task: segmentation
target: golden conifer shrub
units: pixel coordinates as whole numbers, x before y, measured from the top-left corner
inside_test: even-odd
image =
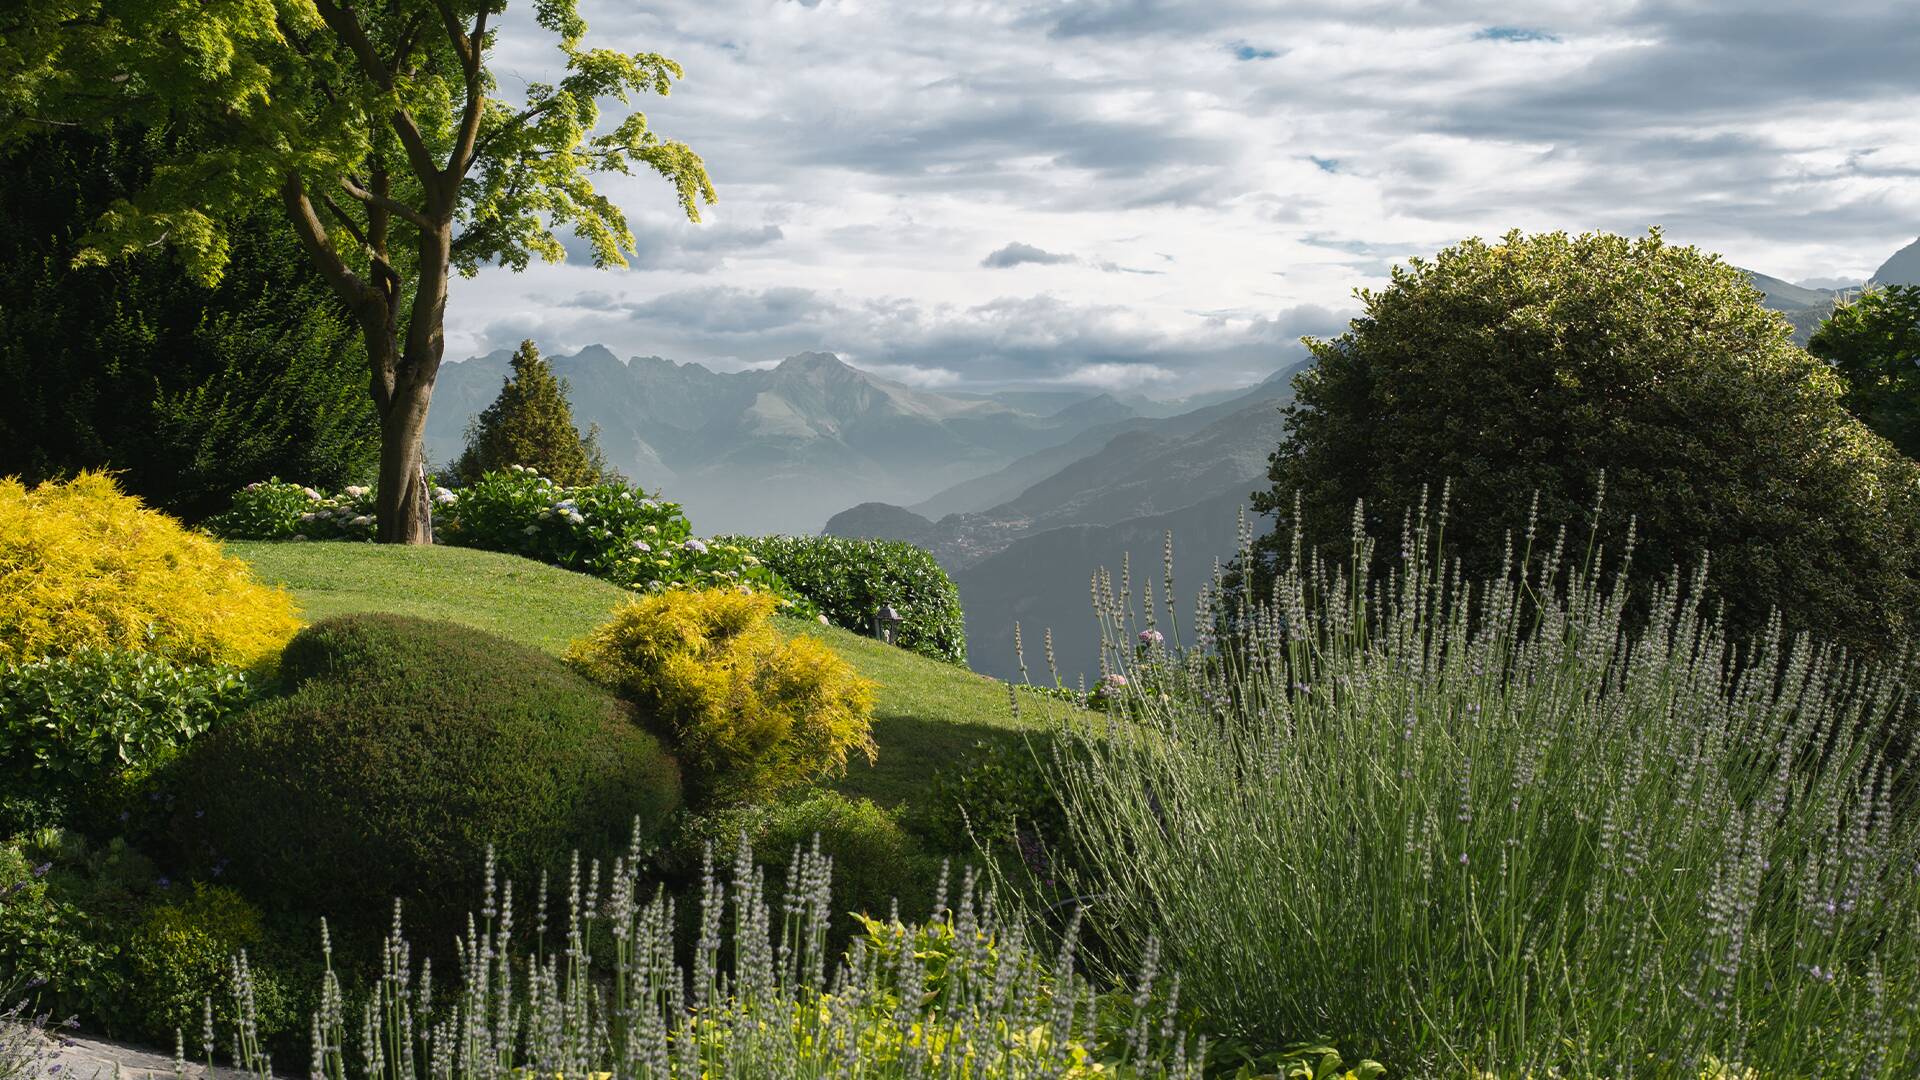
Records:
[[[618,608],[609,621],[570,647],[567,660],[581,671],[621,693],[652,718],[706,796],[713,799],[763,798],[830,773],[844,772],[850,753],[859,752],[871,761],[877,752],[870,732],[875,687],[821,641],[805,634],[788,638],[770,621],[777,601],[766,593],[717,590],[669,590],[639,598]]]
[[[0,478],[0,666],[88,648],[146,651],[179,662],[251,665],[276,655],[299,627],[292,598],[282,589],[261,585],[243,560],[226,556],[218,542],[126,495],[106,473],[84,472],[65,482],[46,482],[30,489],[16,478]]]

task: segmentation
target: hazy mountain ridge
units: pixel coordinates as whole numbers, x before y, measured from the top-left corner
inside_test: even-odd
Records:
[[[702,531],[815,532],[834,507],[876,499],[912,502],[929,492],[993,471],[1015,458],[1071,439],[1082,431],[1132,415],[1130,408],[1103,394],[1074,400],[1042,416],[987,397],[947,395],[913,388],[848,366],[830,353],[799,353],[770,368],[725,373],[648,356],[624,362],[603,346],[589,346],[576,354],[551,357],[556,374],[568,381],[577,423],[598,426],[609,461],[635,481],[683,503]],[[427,450],[433,462],[446,462],[459,453],[468,421],[494,399],[507,372],[507,353],[499,352],[443,367],[428,427]]]

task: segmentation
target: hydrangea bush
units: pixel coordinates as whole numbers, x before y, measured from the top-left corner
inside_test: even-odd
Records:
[[[935,659],[962,665],[966,662],[965,627],[958,587],[928,551],[904,542],[836,537],[779,535],[763,537],[722,537],[725,542],[740,545],[760,559],[838,625],[862,633],[871,633],[877,611],[891,606],[901,618],[895,632],[895,644]]]
[[[369,486],[352,485],[335,494],[277,479],[255,482],[235,494],[230,510],[204,523],[216,535],[233,539],[274,540],[347,540],[372,541],[374,534],[375,489]],[[436,491],[437,503],[441,494],[452,495],[443,488]]]

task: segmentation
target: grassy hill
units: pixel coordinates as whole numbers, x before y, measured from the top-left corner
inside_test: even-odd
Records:
[[[252,564],[262,580],[283,585],[295,596],[307,621],[356,612],[385,611],[453,621],[502,635],[555,654],[603,620],[630,593],[600,580],[510,555],[451,547],[410,547],[356,543],[285,543],[229,542],[227,549]],[[1012,718],[1006,684],[835,628],[788,618],[781,623],[788,632],[818,635],[880,686],[873,727],[880,754],[875,766],[856,761],[836,788],[889,805],[908,800],[940,766],[954,762],[982,739],[1013,739],[1040,723],[1041,701],[1023,698],[1024,722]]]

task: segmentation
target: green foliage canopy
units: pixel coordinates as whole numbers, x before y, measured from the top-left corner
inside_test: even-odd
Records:
[[[523,341],[511,360],[512,374],[504,380],[500,395],[469,425],[467,447],[452,469],[463,483],[474,483],[487,473],[522,464],[563,486],[594,484],[605,478],[608,470],[594,430],[583,438],[572,417],[566,381],[558,379],[531,340]]]
[[[1869,290],[1854,302],[1837,307],[1808,341],[1808,352],[1831,363],[1847,383],[1846,402],[1849,409],[1873,430],[1888,439],[1907,457],[1920,459],[1920,285],[1895,285]]]
[[[1787,326],[1734,267],[1693,248],[1669,245],[1656,230],[1646,237],[1510,233],[1494,244],[1474,239],[1395,269],[1388,288],[1358,293],[1365,309],[1337,339],[1307,342],[1318,362],[1298,377],[1286,440],[1271,460],[1272,489],[1256,494],[1255,508],[1279,517],[1277,529],[1256,545],[1256,580],[1287,559],[1296,494],[1306,543],[1345,552],[1356,502],[1364,498],[1372,524],[1390,526],[1430,488],[1453,485],[1444,543],[1471,579],[1498,573],[1507,543],[1525,544],[1530,493],[1538,492],[1541,521],[1579,523],[1595,503],[1604,469],[1606,508],[1601,536],[1614,555],[1622,550],[1629,517],[1637,521],[1636,564],[1656,577],[1711,555],[1711,579],[1737,633],[1757,630],[1777,606],[1792,629],[1812,630],[1854,647],[1877,650],[1913,626],[1920,599],[1920,470],[1846,413],[1840,378],[1791,343]]]
[[[499,98],[489,62],[506,0],[395,0],[377,5],[337,0],[22,0],[0,23],[0,138],[57,127],[128,123],[190,135],[183,150],[156,161],[149,181],[102,213],[75,258],[90,264],[170,246],[196,280],[217,282],[229,263],[231,222],[277,201],[317,269],[353,315],[367,344],[371,392],[381,423],[379,538],[418,543],[430,539],[428,496],[420,468],[424,422],[444,346],[443,327],[449,273],[473,274],[485,262],[523,269],[534,256],[556,262],[565,255],[555,229],[569,229],[588,243],[596,266],[621,265],[636,243],[622,211],[592,186],[591,173],[647,168],[667,179],[689,218],[715,197],[703,163],[686,145],[661,139],[637,111],[602,133],[599,102],[667,92],[683,70],[666,56],[582,47],[585,25],[573,0],[537,0],[534,22],[557,37],[566,73],[554,83],[531,83],[516,102]]]

